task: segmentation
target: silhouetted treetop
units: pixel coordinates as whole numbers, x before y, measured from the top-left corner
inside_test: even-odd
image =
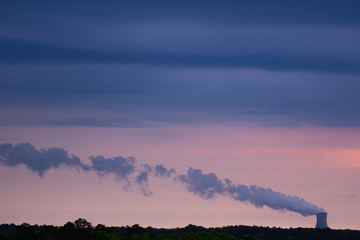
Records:
[[[91,223],[86,220],[82,218],[77,219],[74,223],[76,228],[79,229],[90,229],[94,227],[91,224]]]

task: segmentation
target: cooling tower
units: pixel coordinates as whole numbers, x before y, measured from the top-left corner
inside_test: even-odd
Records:
[[[327,213],[325,212],[321,212],[323,213],[319,213],[315,216],[317,216],[316,228],[318,228],[323,229],[328,227],[327,224]]]

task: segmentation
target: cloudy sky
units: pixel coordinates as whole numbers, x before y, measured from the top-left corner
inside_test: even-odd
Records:
[[[81,217],[96,224],[177,227],[193,224],[206,226],[251,225],[286,227],[314,227],[316,212],[326,210],[330,227],[359,229],[360,169],[360,5],[358,1],[323,0],[301,1],[274,0],[211,1],[51,1],[2,1],[0,10],[0,169],[1,223],[63,224]]]

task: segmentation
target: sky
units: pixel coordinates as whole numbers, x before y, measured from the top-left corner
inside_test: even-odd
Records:
[[[5,1],[0,3],[0,223],[20,223],[61,225],[81,217],[93,223],[111,226],[139,225],[172,228],[192,224],[204,226],[251,225],[275,227],[315,227],[317,212],[328,212],[328,226],[335,229],[360,229],[360,185],[360,14],[360,2],[353,0],[319,0],[171,1]]]

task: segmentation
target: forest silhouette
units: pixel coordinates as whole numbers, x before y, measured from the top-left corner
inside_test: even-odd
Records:
[[[170,229],[149,227],[144,228],[137,224],[131,226],[115,227],[109,227],[102,224],[99,224],[94,227],[90,222],[83,218],[79,218],[73,222],[68,222],[62,226],[44,225],[41,226],[24,223],[20,225],[10,224],[4,224],[0,225],[0,240],[344,240],[360,240],[360,232],[355,230],[333,230],[328,228],[324,229],[308,228],[292,228],[288,229],[251,226],[229,226],[213,228],[207,228],[199,226],[191,225],[181,228],[174,228]]]

